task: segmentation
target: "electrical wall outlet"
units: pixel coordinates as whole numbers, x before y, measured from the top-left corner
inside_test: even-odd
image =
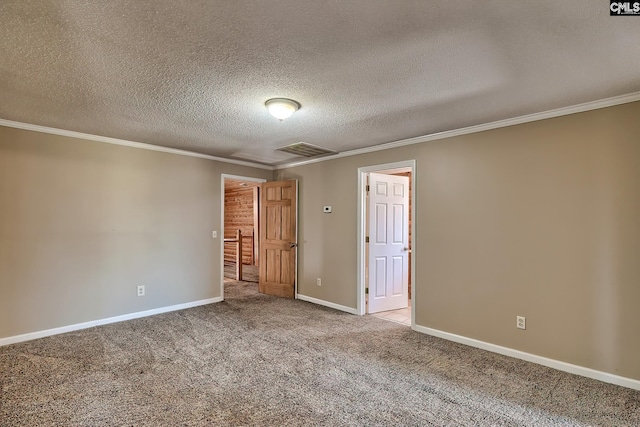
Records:
[[[140,297],[145,295],[145,286],[141,285],[139,286],[137,286],[137,296]]]
[[[526,328],[526,318],[522,316],[516,316],[516,326],[518,329],[522,329],[525,330]]]
[[[321,278],[317,278],[316,282],[317,286],[321,286],[322,284]]]

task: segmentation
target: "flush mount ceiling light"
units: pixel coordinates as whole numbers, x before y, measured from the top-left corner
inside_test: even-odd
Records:
[[[265,105],[270,113],[272,115],[281,121],[289,117],[296,111],[300,108],[300,104],[294,100],[283,98],[274,98],[266,101]]]

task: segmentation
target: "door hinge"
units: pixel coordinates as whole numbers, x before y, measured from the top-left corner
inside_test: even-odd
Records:
[[[370,190],[370,185],[366,185],[366,192],[369,192]]]
[[[367,286],[365,289],[365,294],[368,294],[369,293],[369,289]]]
[[[366,236],[365,239],[365,243],[369,243],[369,236]]]

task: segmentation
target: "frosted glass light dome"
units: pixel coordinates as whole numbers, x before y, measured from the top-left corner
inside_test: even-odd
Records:
[[[294,100],[283,98],[274,98],[266,101],[265,105],[270,113],[272,115],[281,121],[289,117],[296,111],[300,108],[300,104]]]

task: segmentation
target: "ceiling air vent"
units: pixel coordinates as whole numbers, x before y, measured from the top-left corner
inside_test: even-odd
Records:
[[[335,153],[335,151],[326,149],[304,142],[299,142],[283,147],[279,148],[275,151],[279,151],[304,157],[312,157],[329,154]]]

